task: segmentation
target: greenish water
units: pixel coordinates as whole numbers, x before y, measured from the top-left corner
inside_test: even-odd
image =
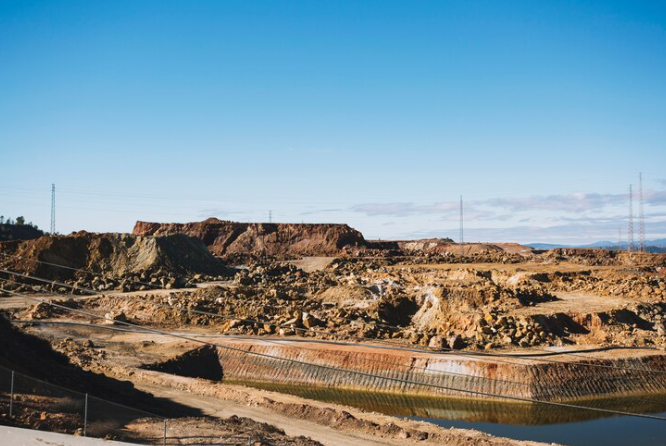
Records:
[[[666,446],[666,422],[629,416],[622,416],[588,410],[566,408],[540,404],[444,398],[440,397],[413,396],[302,386],[297,386],[269,383],[226,381],[233,383],[294,395],[324,402],[341,404],[390,415],[431,422],[444,427],[455,427],[475,429],[495,435],[527,440],[583,446]],[[651,396],[586,400],[572,403],[581,406],[619,411],[666,416],[666,395],[649,395]]]

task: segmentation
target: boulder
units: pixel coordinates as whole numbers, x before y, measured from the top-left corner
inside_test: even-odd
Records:
[[[456,350],[457,350],[461,349],[465,347],[465,343],[463,339],[460,335],[454,335],[450,338],[449,343],[449,348]]]

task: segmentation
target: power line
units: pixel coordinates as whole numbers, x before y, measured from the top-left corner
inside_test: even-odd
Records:
[[[627,251],[630,252],[634,251],[634,233],[633,200],[633,185],[629,184],[629,196],[628,194],[629,201],[628,229],[627,238],[628,236],[628,242]]]
[[[250,350],[215,343],[168,332],[124,321],[115,320],[89,312],[68,307],[41,299],[29,297],[28,295],[0,288],[0,291],[10,294],[23,297],[27,299],[61,309],[65,311],[99,319],[117,324],[134,327],[156,334],[185,340],[191,342],[215,347],[249,356],[265,359],[271,359],[305,367],[312,367],[322,370],[336,373],[349,374],[375,379],[385,380],[399,383],[473,395],[546,405],[571,409],[578,409],[611,414],[666,421],[665,417],[659,416],[584,406],[567,403],[541,400],[530,398],[505,395],[468,389],[462,389],[449,386],[440,385],[387,376],[378,375],[371,373],[312,363],[295,359],[285,358]]]
[[[460,220],[459,225],[460,223],[459,236],[459,240],[461,245],[461,247],[464,242],[463,231],[463,221],[464,223],[463,216],[463,199],[461,194],[460,199],[460,209],[459,214],[460,214],[459,218]]]
[[[492,357],[496,362],[498,357],[505,357],[515,359],[527,359],[536,361],[583,366],[609,368],[630,371],[662,373],[666,373],[662,370],[629,368],[606,365],[575,362],[555,361],[536,358],[534,353],[527,354],[528,358],[524,358],[518,355],[486,352],[462,352],[449,348],[443,348],[443,350],[461,355]],[[400,349],[415,352],[438,353],[439,350],[431,349],[425,350],[421,348],[405,347],[404,344],[381,339],[343,334],[322,330],[314,332],[358,341],[369,341],[383,343],[401,347]],[[272,326],[274,328],[287,328],[303,332],[312,332],[311,330],[292,326],[285,324],[275,324],[271,322],[212,313],[194,309],[187,310],[199,314],[230,320],[240,319],[245,322]],[[75,290],[83,291],[96,296],[98,291],[36,276],[0,269],[0,272],[12,275],[35,280],[45,283],[58,285]],[[542,349],[533,349],[549,355],[563,355],[579,357],[587,359],[601,359],[596,357],[581,356],[584,351],[576,352],[559,352]],[[100,276],[101,274],[83,269],[70,267],[53,263],[32,259],[34,262],[86,273],[95,276]],[[400,329],[401,327],[374,321],[375,325],[393,329]],[[176,306],[154,303],[153,305],[164,308],[180,310]],[[163,289],[155,284],[133,280],[132,282],[148,285],[156,289]],[[20,256],[0,253],[0,255],[11,258],[24,259]],[[353,322],[352,318],[342,318],[348,321]],[[6,279],[16,283],[20,283],[10,279]],[[595,351],[600,349],[592,349]],[[514,364],[516,362],[508,362]]]
[[[646,369],[623,367],[604,364],[551,360],[529,355],[529,357],[519,357],[514,355],[484,352],[463,352],[449,348],[441,348],[447,352],[462,356],[480,357],[491,358],[495,362],[501,362],[515,365],[526,366],[530,364],[520,363],[515,360],[560,364],[618,370],[632,372],[666,374],[666,370]],[[407,351],[434,354],[442,354],[436,350],[427,350],[415,348],[406,348],[401,344],[395,344],[387,341],[370,338],[340,334],[327,331],[313,331],[285,325],[280,325],[252,319],[240,319],[252,323],[269,325],[275,328],[289,328],[298,331],[323,334],[361,341],[384,342],[390,344],[393,348]],[[75,290],[80,290],[95,295],[97,291],[35,276],[1,269],[0,273],[3,273],[65,287]],[[188,308],[187,312],[230,320],[239,319],[238,317],[224,315]],[[179,311],[184,311],[184,309],[165,304],[152,303],[156,306]],[[568,355],[582,357],[573,353],[562,353]],[[551,354],[554,352],[545,350],[539,350]],[[399,328],[394,326],[383,324],[388,327]],[[585,359],[599,359],[585,357]]]
[[[450,376],[457,376],[477,379],[481,381],[497,382],[524,387],[530,387],[527,383],[487,377],[443,370],[430,369],[426,367],[422,367],[413,365],[375,359],[367,356],[363,361],[387,365],[397,366],[411,370],[418,370],[426,373]],[[213,335],[201,334],[189,334],[189,336],[199,337],[203,338],[208,337],[221,337],[233,339],[257,340],[257,336],[224,334]],[[93,324],[89,324],[73,322],[43,321],[19,321],[11,321],[13,322],[29,324],[43,324],[50,323],[54,324],[90,326],[97,327]],[[307,342],[307,340],[292,339],[288,340],[265,338],[261,338],[261,342],[264,342],[283,346],[287,343],[302,342]],[[323,344],[345,346],[355,345],[344,342],[318,339],[314,341]],[[320,351],[316,348],[310,348],[302,346],[296,347],[301,350]],[[121,330],[140,333],[145,331],[139,330],[119,329]],[[183,312],[187,312],[190,310],[183,308],[172,308]],[[101,326],[100,329],[112,329],[111,327]],[[54,296],[62,297],[63,296],[51,293]],[[406,350],[409,351],[426,353],[421,351]],[[650,401],[643,399],[638,399],[641,401]],[[375,345],[373,347],[384,348]],[[402,349],[393,349],[396,350],[404,350]],[[666,400],[662,403],[666,404]]]
[[[642,175],[642,171],[639,175],[639,251],[644,252],[646,248],[645,243],[645,233],[644,202],[643,198]]]
[[[55,189],[55,185],[56,184],[52,183],[51,196],[51,212],[50,231],[51,235],[55,235],[56,231],[56,202]]]
[[[192,313],[230,320],[239,320],[257,325],[266,325],[276,328],[288,328],[305,333],[327,334],[332,336],[359,341],[368,341],[375,342],[373,347],[382,349],[408,351],[413,353],[442,354],[437,351],[406,347],[401,344],[393,344],[389,341],[378,339],[341,334],[325,331],[317,331],[282,325],[254,319],[246,319],[213,313],[201,310],[151,302],[151,304],[157,307],[183,312]],[[550,360],[532,356],[528,357],[521,357],[513,355],[486,353],[462,352],[451,349],[444,349],[457,356],[469,356],[475,360],[484,359],[497,363],[503,363],[518,366],[529,366],[530,364],[516,361],[527,361],[592,367],[616,370],[626,373],[630,372],[647,373],[651,372],[661,374],[666,372],[662,370],[621,367],[610,365]],[[424,372],[453,376],[460,376],[485,381],[505,383],[525,387],[524,383],[456,372],[429,369],[421,367],[368,358],[364,358],[365,361],[401,367],[411,370],[420,370]],[[315,342],[330,344],[350,346],[356,345],[346,342],[323,340],[319,339]],[[52,283],[66,287],[94,293],[94,291],[84,288],[80,288],[60,282],[52,281]],[[656,402],[648,398],[635,396],[627,396],[628,399],[646,402]],[[261,338],[263,342],[279,345],[284,345],[284,341]],[[243,339],[257,339],[256,337],[232,335],[224,335],[225,337]],[[39,281],[48,282],[48,280],[31,276],[27,276]],[[312,350],[316,349],[298,346],[298,349]],[[22,273],[12,273],[16,276],[27,277]],[[377,345],[376,343],[386,342],[389,346]],[[578,356],[572,353],[564,353],[565,355]],[[54,296],[61,297],[63,295],[49,293]],[[20,283],[11,279],[5,279],[11,282]],[[0,270],[0,272],[9,273],[13,272]],[[553,352],[542,350],[547,353],[552,354]],[[663,400],[658,404],[666,404]],[[586,359],[595,359],[582,356]],[[287,342],[295,342],[291,340]]]

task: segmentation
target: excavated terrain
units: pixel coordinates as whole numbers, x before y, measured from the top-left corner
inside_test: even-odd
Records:
[[[232,281],[223,285],[180,294],[137,297],[104,297],[88,303],[109,311],[124,311],[140,322],[152,321],[168,326],[193,325],[214,326],[226,333],[237,334],[325,337],[335,333],[340,339],[363,338],[370,340],[388,340],[440,350],[453,349],[489,350],[541,346],[559,346],[575,344],[595,344],[607,346],[666,346],[665,311],[666,277],[660,267],[582,269],[572,270],[545,263],[532,263],[530,272],[512,264],[510,269],[498,264],[477,266],[463,264],[442,268],[441,264],[407,266],[384,260],[337,259],[322,270],[307,272],[285,262],[258,262],[239,270]],[[167,306],[204,311],[221,317],[184,312]]]
[[[88,435],[102,438],[144,443],[160,444],[163,423],[160,419],[148,417],[140,412],[132,412],[127,406],[170,417],[170,435],[182,437],[178,444],[215,444],[206,439],[212,434],[232,438],[232,444],[245,445],[250,441],[262,441],[277,445],[316,446],[321,443],[304,438],[292,438],[285,435],[283,431],[272,426],[244,418],[213,419],[200,416],[199,410],[176,403],[156,399],[153,395],[136,389],[131,383],[89,371],[69,360],[68,355],[80,364],[87,355],[88,361],[104,361],[106,352],[89,341],[79,345],[68,339],[55,343],[55,349],[45,340],[25,333],[12,326],[4,317],[0,317],[0,337],[4,346],[0,351],[0,424],[78,435],[82,435],[83,415],[83,394],[88,393],[98,399],[90,400],[103,413],[99,424],[91,419],[88,429]],[[18,373],[14,393],[14,414],[9,418],[6,392],[12,370]],[[115,406],[109,402],[115,402],[123,406]]]
[[[194,224],[140,229],[158,234],[178,234],[151,236],[118,236],[78,234],[72,236],[103,240],[82,242],[86,249],[59,250],[58,256],[46,257],[43,252],[53,252],[60,238],[1,244],[2,252],[20,256],[21,261],[5,266],[43,276],[56,273],[48,265],[23,260],[29,258],[64,264],[63,258],[78,258],[75,268],[87,268],[95,274],[58,276],[60,280],[83,284],[102,292],[116,288],[144,292],[99,294],[90,298],[62,302],[106,318],[106,329],[122,328],[124,322],[214,340],[216,347],[201,348],[195,341],[162,348],[159,355],[149,353],[156,347],[154,334],[137,332],[107,345],[103,351],[114,351],[112,359],[101,356],[92,348],[58,338],[53,344],[80,367],[126,376],[160,373],[216,382],[248,384],[268,388],[334,389],[349,395],[364,391],[387,398],[394,394],[418,398],[489,399],[488,395],[547,401],[594,401],[600,398],[644,398],[661,402],[666,386],[666,255],[588,250],[556,250],[540,252],[512,244],[454,244],[446,240],[338,243],[340,238],[312,237],[315,231],[303,236],[299,249],[284,249],[279,243],[267,244],[261,224],[241,226],[240,234],[227,240],[178,233],[206,229]],[[174,237],[220,248],[217,253],[234,273],[222,281],[198,289],[170,290],[176,284],[157,277],[189,277],[187,284],[225,277],[209,275],[206,268],[213,255],[190,257],[177,250],[166,251],[160,244]],[[93,318],[78,316],[41,304],[11,311],[11,318],[33,323],[100,324]],[[37,294],[45,290],[32,283],[22,286]],[[137,245],[155,255],[129,251]],[[327,254],[319,257],[304,257],[298,253]],[[277,226],[275,240],[287,229]],[[49,287],[52,292],[70,292],[62,288]]]
[[[34,240],[4,242],[0,243],[0,268],[74,285],[78,287],[105,291],[117,289],[126,291],[150,289],[154,287],[182,287],[197,281],[222,279],[231,274],[231,270],[209,253],[206,248],[199,240],[180,234],[157,237],[143,237],[124,234],[95,234],[83,231],[66,236],[44,236]],[[29,286],[22,287],[10,282],[3,285],[5,289],[20,291],[40,291],[58,289],[64,293],[68,289],[53,285],[46,285],[38,281],[32,281]],[[11,278],[5,273],[3,277]]]
[[[388,364],[391,375],[405,381],[430,380],[433,369],[444,373],[438,385],[530,398],[560,400],[666,391],[666,373],[640,375],[627,381],[625,369],[666,371],[666,302],[666,284],[661,255],[640,255],[609,261],[602,259],[600,266],[588,267],[581,259],[547,255],[522,259],[522,263],[444,263],[441,258],[428,264],[401,258],[338,258],[308,272],[287,261],[260,260],[241,266],[232,281],[200,290],[139,296],[103,296],[84,302],[85,307],[101,314],[112,314],[130,322],[171,329],[202,328],[226,335],[267,339],[269,343],[229,345],[292,360],[323,363],[336,368],[352,368],[361,373],[373,372],[378,361]],[[322,386],[334,386],[339,377],[323,378],[317,369],[295,372],[283,361],[252,364],[224,349],[219,352],[220,376],[231,380]],[[363,352],[344,346],[334,351],[319,343],[304,353],[300,346],[272,344],[274,339],[299,339],[361,343],[424,350],[425,356],[396,357],[386,352]],[[390,379],[370,381],[352,376],[344,380],[349,389],[426,395],[430,389],[396,383]],[[481,361],[466,356],[433,358],[427,353],[457,351],[464,355],[506,353],[528,355],[528,362],[517,365],[489,355]],[[598,350],[597,355],[555,355],[554,361],[540,361],[533,355],[554,354],[557,349]],[[158,369],[193,377],[176,370],[188,362],[174,358],[175,369],[167,362]],[[454,377],[460,369],[478,381],[470,383]],[[568,364],[575,361],[599,364],[598,369]],[[499,389],[493,379],[519,384]],[[35,307],[23,316],[34,319],[40,316]],[[443,393],[461,398],[460,391]]]

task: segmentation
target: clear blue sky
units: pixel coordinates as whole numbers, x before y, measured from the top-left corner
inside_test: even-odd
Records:
[[[662,1],[306,1],[0,1],[0,215],[25,217],[48,229],[51,182],[58,187],[58,230],[129,231],[135,220],[190,221],[212,216],[235,220],[267,220],[270,209],[276,221],[347,222],[370,237],[393,238],[458,235],[457,199],[464,195],[469,240],[579,242],[618,238],[618,227],[626,227],[626,189],[643,171],[649,238],[666,237],[666,3]]]

